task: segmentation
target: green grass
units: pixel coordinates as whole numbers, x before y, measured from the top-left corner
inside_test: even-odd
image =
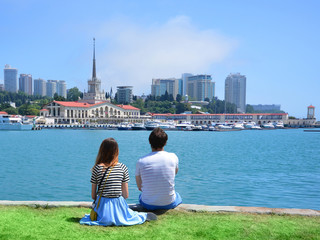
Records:
[[[79,220],[85,213],[89,213],[89,209],[85,208],[35,208],[19,206],[0,206],[0,239],[42,239],[117,239],[126,240],[137,239],[141,240],[146,239],[181,239],[185,240],[192,239],[280,239],[320,239],[320,217],[312,217],[281,215],[236,214],[232,213],[185,212],[173,210],[162,215],[158,216],[158,221],[149,222],[139,225],[128,227],[115,227],[85,226],[79,224]]]

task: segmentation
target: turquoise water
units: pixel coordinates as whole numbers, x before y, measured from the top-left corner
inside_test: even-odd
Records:
[[[176,178],[176,190],[181,194],[184,203],[214,205],[258,206],[284,208],[303,208],[320,209],[320,133],[307,133],[300,129],[284,130],[245,131],[231,132],[168,132],[169,139],[165,150],[177,153],[180,161],[179,172]],[[136,160],[150,151],[148,140],[150,132],[146,131],[86,130],[44,130],[27,132],[9,131],[0,131],[0,151],[0,200],[60,200],[91,201],[90,196],[91,187],[90,182],[90,170],[94,163],[97,152],[102,140],[108,137],[113,137],[118,141],[120,149],[119,160],[128,166],[131,179],[129,186],[130,196],[127,202],[136,204],[139,193],[136,187],[134,175]]]

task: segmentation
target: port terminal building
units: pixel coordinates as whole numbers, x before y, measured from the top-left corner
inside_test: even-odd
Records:
[[[229,123],[231,124],[239,122],[254,122],[259,125],[267,123],[277,122],[282,121],[285,125],[288,121],[288,113],[261,113],[239,114],[172,114],[168,114],[152,114],[152,118],[158,120],[163,121],[167,121],[171,120],[176,122],[181,123],[186,121],[196,125],[209,124]]]
[[[47,118],[51,118],[55,124],[72,124],[77,123],[86,124],[92,122],[99,122],[104,123],[111,122],[115,123],[124,121],[140,119],[140,109],[134,107],[130,105],[115,105],[107,101],[103,102],[95,103],[91,104],[86,102],[75,102],[57,101],[53,101],[40,111],[40,116]]]

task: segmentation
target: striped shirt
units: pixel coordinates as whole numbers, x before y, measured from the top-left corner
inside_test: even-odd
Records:
[[[121,163],[117,163],[113,168],[106,182],[106,179],[112,167],[107,168],[108,173],[106,173],[104,178],[99,187],[97,192],[99,195],[105,183],[105,186],[102,195],[103,197],[112,198],[116,198],[121,196],[122,195],[122,191],[121,187],[123,182],[129,182],[129,175],[127,167],[123,164]],[[103,166],[97,165],[92,169],[91,183],[94,184],[99,185],[102,178],[105,170]]]

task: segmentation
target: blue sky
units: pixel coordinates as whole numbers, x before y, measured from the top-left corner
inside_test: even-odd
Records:
[[[137,1],[121,0],[115,1],[103,0],[81,1],[0,0],[1,16],[0,65],[9,64],[21,73],[32,74],[33,78],[65,80],[68,88],[76,86],[82,91],[87,89],[87,81],[92,73],[92,37],[96,38],[97,75],[102,81],[102,88],[108,92],[112,86],[114,92],[118,85],[131,85],[135,95],[150,94],[151,78],[180,77],[183,72],[189,72],[195,74],[211,74],[216,84],[216,94],[219,99],[224,99],[224,81],[228,74],[239,72],[247,76],[247,104],[280,104],[283,110],[296,117],[306,117],[307,107],[311,104],[316,107],[316,117],[320,119],[320,83],[318,75],[320,46],[319,16],[320,1],[268,0],[185,1]],[[0,74],[0,83],[3,83],[3,74]]]

